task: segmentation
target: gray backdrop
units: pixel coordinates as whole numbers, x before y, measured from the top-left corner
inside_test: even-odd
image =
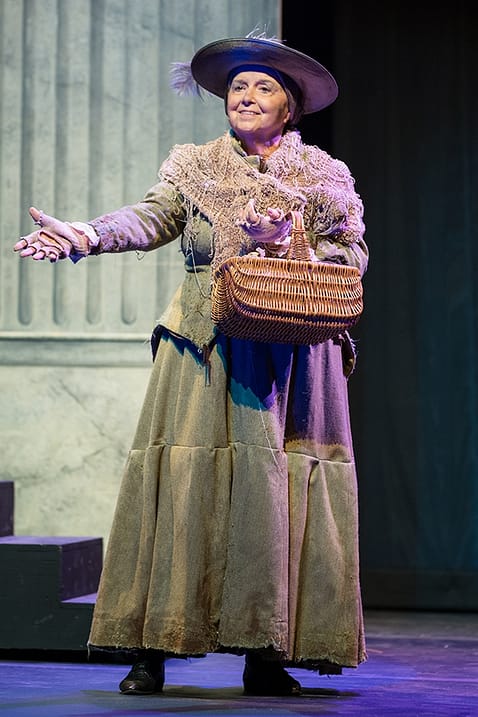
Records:
[[[221,37],[245,35],[257,26],[274,36],[280,33],[280,3],[273,0],[0,0],[0,452],[2,459],[0,479],[15,481],[15,530],[17,534],[107,536],[126,453],[132,438],[150,371],[149,333],[181,277],[182,265],[177,244],[138,259],[135,254],[95,257],[76,264],[21,261],[11,248],[19,236],[34,229],[27,210],[31,204],[65,220],[85,220],[141,198],[155,181],[158,167],[172,144],[210,139],[226,130],[222,101],[209,97],[203,101],[176,97],[169,89],[170,63],[189,60],[200,46]]]

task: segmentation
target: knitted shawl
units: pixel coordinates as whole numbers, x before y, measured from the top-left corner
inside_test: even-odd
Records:
[[[159,177],[174,184],[183,196],[189,220],[199,211],[212,224],[212,268],[231,256],[244,254],[252,250],[256,244],[237,224],[237,220],[248,201],[252,198],[258,211],[264,214],[269,207],[277,207],[286,212],[293,210],[303,211],[305,227],[315,240],[323,236],[347,245],[357,240],[362,230],[361,219],[361,202],[354,190],[354,181],[345,163],[331,157],[318,147],[303,144],[299,132],[295,130],[284,133],[278,148],[268,159],[264,171],[259,171],[258,162],[252,163],[230,131],[222,136],[203,145],[186,144],[174,146],[159,170]],[[194,242],[194,221],[187,221],[184,233],[188,242]],[[355,216],[359,222],[350,222],[350,216]]]

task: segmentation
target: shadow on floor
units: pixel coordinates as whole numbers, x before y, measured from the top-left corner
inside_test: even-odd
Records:
[[[163,694],[147,696],[120,695],[117,684],[129,669],[123,664],[88,662],[84,655],[70,655],[60,660],[58,655],[32,659],[32,655],[0,654],[0,711],[7,717],[106,717],[163,715],[215,715],[317,715],[327,717],[346,715],[373,717],[476,717],[478,713],[478,613],[418,613],[373,611],[366,614],[368,660],[356,669],[345,669],[342,676],[322,677],[306,670],[289,670],[302,683],[303,693],[300,697],[280,698],[245,696],[242,691],[243,658],[237,656],[213,654],[198,660],[168,660],[166,667],[166,682]]]

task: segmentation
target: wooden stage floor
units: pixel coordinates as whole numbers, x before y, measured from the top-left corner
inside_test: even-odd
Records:
[[[0,713],[6,717],[102,717],[186,715],[192,717],[235,715],[239,716],[272,715],[314,715],[326,717],[352,716],[357,717],[478,717],[478,613],[450,613],[366,611],[368,660],[356,669],[347,669],[342,676],[322,677],[304,670],[290,670],[302,683],[305,694],[294,698],[260,698],[244,696],[242,692],[242,658],[230,655],[209,655],[203,659],[187,660],[169,660],[166,664],[166,682],[163,694],[150,696],[123,696],[118,691],[118,684],[129,669],[126,665],[63,659],[54,661],[49,656],[37,657],[0,653]]]

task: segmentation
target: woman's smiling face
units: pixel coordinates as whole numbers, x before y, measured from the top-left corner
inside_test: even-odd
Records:
[[[255,71],[240,72],[233,78],[227,94],[226,111],[232,129],[238,137],[246,142],[252,139],[261,142],[267,142],[282,135],[284,128],[290,117],[286,92],[276,79],[263,72]]]

